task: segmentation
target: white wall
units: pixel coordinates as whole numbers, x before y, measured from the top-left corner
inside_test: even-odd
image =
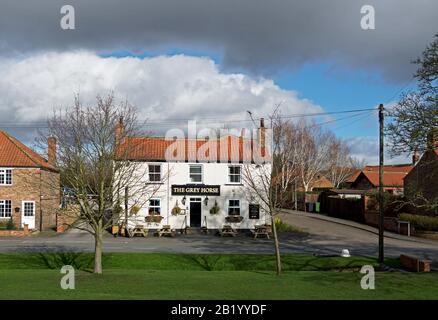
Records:
[[[172,228],[179,229],[183,226],[185,217],[187,217],[187,223],[190,227],[190,198],[200,197],[202,201],[201,206],[201,223],[204,227],[206,221],[208,229],[216,229],[220,228],[225,224],[230,224],[225,221],[225,218],[228,214],[228,200],[235,199],[240,200],[240,213],[243,218],[242,222],[238,223],[230,223],[237,229],[251,229],[256,225],[270,222],[269,217],[261,207],[260,214],[260,219],[249,219],[248,214],[248,190],[243,184],[243,175],[242,178],[242,184],[231,184],[229,181],[228,169],[230,164],[224,163],[201,163],[203,174],[203,179],[202,184],[211,185],[220,185],[220,196],[210,195],[208,205],[204,204],[205,195],[201,196],[186,196],[186,202],[184,207],[182,203],[183,196],[172,196],[170,187],[173,185],[180,185],[191,184],[189,178],[189,168],[190,164],[200,164],[198,163],[182,163],[144,162],[139,165],[137,169],[143,173],[148,171],[148,164],[157,164],[161,165],[162,178],[168,176],[159,187],[159,189],[153,197],[161,199],[161,214],[164,218],[161,223],[146,223],[145,218],[148,214],[148,204],[143,205],[140,211],[130,224],[141,224],[148,228],[159,228],[163,225],[170,224]],[[175,216],[171,214],[171,210],[175,205],[178,200],[179,208],[186,208],[186,215],[181,215]],[[214,206],[216,200],[221,210],[218,214],[210,214],[210,208]],[[148,176],[144,174],[145,184]],[[250,166],[255,168],[255,164]]]

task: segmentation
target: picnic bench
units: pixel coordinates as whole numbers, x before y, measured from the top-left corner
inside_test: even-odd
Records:
[[[263,236],[269,239],[270,239],[269,230],[268,231],[268,226],[264,225],[256,225],[253,231],[254,238],[257,238],[259,236]]]
[[[159,237],[164,236],[168,236],[172,237],[175,236],[175,230],[172,230],[170,225],[163,225],[162,230],[161,228],[158,232],[158,235]]]
[[[226,236],[231,236],[235,237],[237,234],[237,232],[233,229],[231,225],[224,225],[219,231],[221,237]]]
[[[145,229],[144,226],[140,225],[136,225],[135,227],[128,230],[129,236],[130,237],[141,236],[146,237],[148,233],[148,229]]]

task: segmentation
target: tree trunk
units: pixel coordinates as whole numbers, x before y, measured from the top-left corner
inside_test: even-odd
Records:
[[[102,233],[102,229],[99,227],[95,234],[95,245],[94,264],[94,273],[98,274],[102,274],[102,237],[103,237]]]
[[[281,260],[279,244],[277,232],[275,222],[274,216],[271,212],[271,220],[272,230],[273,234],[275,251],[276,259],[276,263],[277,275],[280,275],[282,270]]]

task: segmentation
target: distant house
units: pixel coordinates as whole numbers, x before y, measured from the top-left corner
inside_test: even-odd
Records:
[[[48,160],[47,160],[4,131],[0,131],[0,222],[4,222],[12,218],[13,223],[18,227],[22,227],[26,223],[30,229],[44,230],[56,225],[56,214],[60,201],[60,175],[54,164],[55,160],[56,146],[56,139],[50,138],[48,142]]]
[[[404,179],[407,175],[412,169],[414,165],[406,164],[401,164],[397,165],[384,165],[383,183],[383,187],[384,191],[394,194],[398,195],[402,195],[404,191]],[[366,166],[356,177],[352,183],[351,188],[359,190],[376,190],[380,187],[379,180],[379,166]]]
[[[434,140],[432,141],[428,141],[428,148],[416,164],[415,166],[404,179],[405,193],[408,197],[420,193],[427,199],[430,200],[438,199],[438,136],[429,138]]]

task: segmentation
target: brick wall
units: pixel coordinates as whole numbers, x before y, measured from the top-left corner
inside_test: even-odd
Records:
[[[431,200],[438,197],[438,157],[433,150],[428,150],[422,157],[420,161],[411,171],[404,179],[404,183],[405,195],[409,197],[414,195],[415,193],[420,192],[428,199]]]
[[[22,205],[22,201],[35,201],[35,229],[40,229],[41,224],[43,231],[56,224],[56,213],[59,206],[60,191],[59,182],[59,174],[35,168],[13,168],[12,177],[12,186],[0,186],[0,199],[5,200],[11,200],[12,204],[12,217],[15,225],[21,229]],[[42,223],[40,222],[42,216]]]

